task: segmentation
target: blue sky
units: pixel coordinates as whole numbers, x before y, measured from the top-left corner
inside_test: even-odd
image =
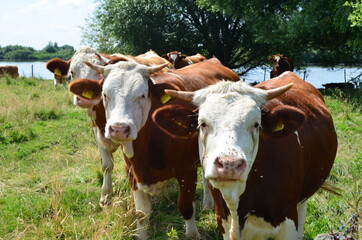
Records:
[[[59,47],[66,44],[73,46],[77,50],[84,45],[81,42],[81,32],[80,27],[85,25],[85,18],[90,17],[97,5],[93,0],[4,0],[0,0],[0,46],[15,45],[29,46],[39,50],[43,48],[50,42],[57,42]]]

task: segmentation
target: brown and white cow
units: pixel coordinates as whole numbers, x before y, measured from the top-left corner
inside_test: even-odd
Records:
[[[111,195],[113,191],[112,184],[112,178],[111,176],[113,168],[113,153],[118,149],[119,145],[115,144],[110,140],[106,140],[104,136],[105,114],[103,104],[95,105],[78,97],[75,94],[74,99],[74,104],[83,108],[88,108],[88,114],[92,121],[92,128],[98,148],[100,152],[103,175],[103,181],[101,193],[100,204],[102,206],[108,205],[111,199]],[[105,65],[108,63],[110,56],[99,54],[95,49],[88,47],[84,47],[76,52],[70,60],[66,61],[56,58],[49,60],[46,65],[47,69],[54,73],[54,84],[56,85],[59,83],[65,86],[68,81],[72,81],[77,79],[84,78],[95,80],[100,80],[103,76],[96,71],[88,67],[84,62],[85,61],[100,65]]]
[[[278,76],[282,74],[283,72],[288,71],[293,71],[294,69],[293,60],[280,54],[276,54],[269,58],[269,60],[273,62],[273,65],[272,70],[270,73],[270,78],[273,78]]]
[[[113,64],[118,62],[119,61],[126,61],[135,62],[148,66],[152,66],[164,64],[166,63],[168,65],[160,71],[168,71],[174,69],[174,68],[173,64],[164,58],[158,55],[155,51],[151,50],[149,50],[149,51],[143,54],[137,55],[139,56],[134,56],[119,54],[115,54],[111,55],[110,62],[109,60],[108,64]]]
[[[103,66],[121,61],[138,61],[148,66],[164,63],[166,60],[159,56],[151,50],[150,51],[135,57],[118,54],[107,55],[98,53],[95,49],[88,47],[84,47],[75,53],[70,60],[66,61],[56,58],[49,60],[46,66],[48,70],[54,73],[54,82],[56,86],[59,82],[65,86],[68,81],[72,81],[77,79],[84,78],[95,80],[99,80],[104,76],[88,66],[84,63],[84,61]],[[90,101],[85,101],[81,98],[74,96],[74,104],[83,108],[88,108],[88,114],[92,121],[92,127],[97,145],[101,155],[103,176],[103,181],[100,201],[100,205],[103,206],[110,204],[112,192],[113,192],[112,183],[112,172],[114,165],[113,153],[118,149],[119,145],[104,137],[105,121],[105,111],[102,103],[96,104]]]
[[[7,65],[5,66],[0,66],[0,78],[4,76],[6,74],[7,74],[11,77],[14,78],[18,78],[19,76],[18,68],[17,66],[13,66]]]
[[[337,137],[331,116],[319,91],[293,73],[287,72],[280,76],[252,87],[242,82],[222,82],[195,92],[165,91],[172,96],[190,100],[199,107],[198,116],[180,106],[169,106],[158,109],[152,117],[163,130],[175,136],[183,136],[187,133],[197,131],[193,126],[199,125],[199,145],[202,158],[201,162],[205,176],[209,181],[215,204],[218,225],[224,239],[238,240],[263,239],[287,240],[303,239],[303,230],[307,201],[321,186],[329,174],[334,161],[337,148]],[[189,123],[188,128],[169,129],[170,122],[186,118]]]
[[[173,64],[175,69],[179,69],[192,64],[204,61],[206,58],[202,55],[198,53],[196,55],[188,56],[184,54],[181,54],[181,52],[176,51],[172,51],[164,55],[163,56],[163,57]]]
[[[175,139],[166,134],[155,125],[150,117],[155,110],[166,105],[181,102],[177,99],[173,99],[164,93],[164,89],[184,90],[193,91],[215,83],[223,79],[229,79],[235,81],[239,80],[238,75],[225,67],[216,58],[168,73],[159,72],[166,64],[154,67],[149,67],[131,62],[121,62],[103,67],[88,64],[93,68],[105,75],[104,80],[100,82],[87,79],[82,79],[72,82],[69,87],[70,91],[82,98],[93,102],[97,101],[104,105],[106,118],[102,123],[106,139],[122,146],[126,167],[134,198],[137,212],[144,213],[144,219],[138,221],[138,239],[147,239],[147,231],[151,209],[150,197],[160,192],[163,182],[173,178],[177,180],[180,188],[178,202],[178,207],[186,222],[186,235],[190,237],[199,237],[194,216],[194,200],[197,177],[197,168],[199,160],[197,136],[188,136],[184,139],[180,138]],[[188,123],[180,121],[176,125],[186,127]],[[192,110],[195,106],[189,104],[188,109]]]

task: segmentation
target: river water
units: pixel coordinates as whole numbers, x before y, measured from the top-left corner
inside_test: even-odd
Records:
[[[304,69],[299,71],[295,71],[300,77],[313,85],[318,88],[323,88],[322,84],[329,83],[344,82],[358,75],[362,72],[362,68],[352,67],[336,67],[332,69],[324,67],[313,66],[309,66]],[[45,79],[53,80],[53,73],[47,70],[45,66],[46,62],[39,61],[27,62],[10,62],[0,61],[0,66],[9,65],[17,65],[19,69],[19,74],[22,76],[30,77],[32,76]],[[257,68],[249,71],[247,75],[242,77],[247,83],[260,82],[269,79],[269,76],[271,68],[269,67],[263,68]]]

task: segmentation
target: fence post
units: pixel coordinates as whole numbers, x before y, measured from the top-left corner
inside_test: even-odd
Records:
[[[33,70],[33,63],[31,66],[31,77],[33,78],[34,77]]]
[[[346,69],[344,69],[344,82],[346,83],[347,82],[346,79]]]

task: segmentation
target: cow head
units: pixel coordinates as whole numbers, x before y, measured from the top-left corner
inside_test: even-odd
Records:
[[[293,71],[294,69],[293,60],[280,54],[276,54],[269,58],[269,60],[273,62],[273,67],[271,72],[270,73],[270,77],[273,78],[278,76],[282,74],[283,72],[288,71]]]
[[[101,79],[101,75],[97,72],[85,65],[83,61],[87,61],[93,63],[93,64],[104,65],[109,61],[100,55],[95,49],[88,47],[84,47],[75,53],[71,59],[67,61],[57,58],[52,59],[47,62],[46,67],[48,70],[54,73],[54,85],[60,84],[58,83],[63,84],[69,81],[75,80],[81,78],[86,78],[90,79],[97,80]]]
[[[300,126],[304,119],[304,113],[295,108],[284,105],[279,106],[269,112],[264,112],[260,109],[267,101],[280,95],[291,88],[293,84],[270,90],[264,90],[252,87],[242,82],[228,82],[224,81],[195,92],[185,92],[166,90],[169,95],[193,102],[199,109],[197,118],[199,133],[199,145],[201,161],[205,176],[213,187],[220,189],[230,210],[236,210],[239,197],[244,191],[249,172],[255,160],[259,144],[259,133],[270,137],[282,137],[293,132]],[[162,130],[174,137],[180,136],[185,137],[190,131],[197,131],[194,124],[190,124],[191,120],[185,121],[186,115],[190,118],[196,115],[181,107],[173,108],[166,106],[155,111],[152,117]],[[169,122],[180,121],[186,122],[175,131],[176,125]]]
[[[67,61],[64,61],[58,58],[51,59],[47,62],[46,66],[48,70],[54,73],[54,85],[61,84],[65,86],[67,82],[82,78],[92,79],[93,80],[100,80],[103,76],[85,64],[84,65],[84,61],[87,61],[93,64],[103,65],[107,64],[108,60],[100,55],[95,49],[88,47],[84,47],[75,53],[71,59]],[[83,107],[84,102],[79,98],[74,97],[74,104]]]
[[[101,66],[86,63],[91,68],[104,75],[104,81],[96,81],[88,79],[80,79],[73,82],[69,85],[69,89],[80,98],[89,103],[89,106],[98,104],[102,99],[105,110],[107,123],[105,129],[105,137],[123,146],[123,152],[129,157],[133,157],[133,152],[132,141],[136,139],[139,131],[146,123],[151,105],[150,88],[151,81],[149,75],[164,68],[167,64],[150,67],[132,62],[119,62],[113,65]]]

